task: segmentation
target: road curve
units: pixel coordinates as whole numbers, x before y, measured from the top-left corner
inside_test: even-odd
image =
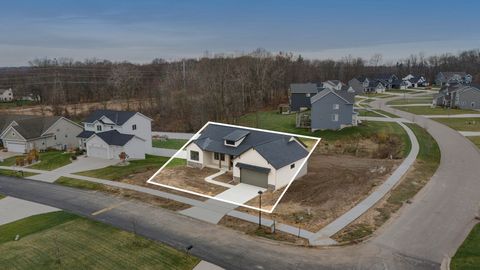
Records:
[[[475,224],[474,218],[478,214],[480,199],[480,152],[476,146],[458,132],[444,125],[430,119],[388,107],[386,102],[394,99],[381,99],[369,104],[374,108],[381,109],[400,116],[425,128],[437,142],[441,151],[441,162],[439,168],[426,186],[415,196],[413,204],[407,206],[402,210],[401,215],[382,230],[379,236],[371,241],[380,246],[387,247],[405,254],[426,259],[435,262],[441,262],[446,256],[452,257],[467,235]]]

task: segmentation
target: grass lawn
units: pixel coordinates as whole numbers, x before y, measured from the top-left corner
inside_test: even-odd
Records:
[[[463,243],[457,251],[451,261],[450,268],[453,270],[467,270],[480,269],[480,224],[477,224],[470,233],[466,240]]]
[[[420,147],[416,162],[414,164],[414,170],[407,173],[403,180],[391,191],[389,196],[384,203],[382,203],[375,208],[370,209],[367,214],[363,216],[336,235],[335,238],[341,242],[347,242],[359,240],[371,234],[377,228],[383,225],[390,217],[394,213],[404,205],[406,201],[414,197],[417,193],[431,178],[437,169],[440,163],[441,153],[437,143],[426,130],[415,124],[405,124],[412,129],[418,140]],[[369,222],[373,216],[373,223]]]
[[[5,197],[5,196],[1,194],[0,195],[0,199],[6,198]]]
[[[146,155],[146,159],[142,160],[135,160],[129,161],[129,164],[124,166],[109,166],[104,168],[82,172],[76,174],[110,180],[119,180],[129,175],[143,172],[154,169],[159,169],[169,158],[150,155]]]
[[[363,96],[369,97],[384,98],[392,97],[392,95],[381,93],[364,93]]]
[[[196,258],[185,254],[170,247],[112,227],[104,224],[92,221],[64,212],[55,212],[34,216],[1,226],[0,245],[0,264],[3,269],[191,269],[200,261]],[[13,241],[17,233],[21,237],[19,241]]]
[[[0,166],[13,166],[15,165],[16,157],[17,156],[12,156],[14,157],[10,157],[3,160],[3,162],[0,162]]]
[[[398,107],[392,106],[393,108],[419,115],[445,115],[466,114],[473,114],[477,113],[480,117],[480,112],[473,110],[451,109],[447,109],[440,107],[430,108],[432,107],[426,106],[420,106],[402,107]]]
[[[285,115],[280,114],[275,111],[258,112],[259,123],[257,127],[256,122],[256,113],[246,114],[240,118],[237,124],[252,127],[272,130],[297,134],[318,137],[330,141],[335,141],[355,136],[359,136],[367,138],[371,137],[378,133],[393,134],[401,136],[406,143],[411,144],[405,131],[396,123],[382,122],[364,121],[362,124],[355,127],[348,127],[337,131],[331,130],[319,131],[311,132],[307,129],[295,128],[295,114]]]
[[[418,92],[416,90],[408,89],[389,89],[391,90],[386,90],[386,92],[397,93],[414,93]]]
[[[405,98],[407,99],[402,98],[402,99],[393,100],[388,102],[387,104],[390,105],[397,105],[414,104],[432,104],[432,98]]]
[[[59,151],[46,151],[48,152],[44,152],[40,153],[40,162],[36,164],[29,166],[29,168],[43,170],[47,170],[49,171],[62,167],[71,163],[70,159],[71,155],[72,154]]]
[[[359,116],[372,117],[385,117],[381,115],[376,113],[377,112],[366,110],[359,110],[358,113]]]
[[[93,182],[77,179],[66,177],[60,177],[53,183],[57,184],[70,187],[88,190],[93,190],[102,191],[106,190],[105,185]]]
[[[434,120],[450,127],[453,129],[460,131],[480,131],[480,118],[435,118],[431,120]]]
[[[18,100],[20,101],[8,102],[0,102],[0,109],[9,109],[11,108],[25,106],[31,105],[34,103],[31,101],[22,101]]]
[[[400,117],[396,115],[382,110],[376,109],[375,111],[383,114],[388,116],[392,118],[396,118]]]
[[[154,139],[152,142],[153,147],[171,149],[179,149],[189,140],[177,139],[173,139],[163,140]]]
[[[13,170],[8,170],[0,169],[0,175],[6,176],[21,177],[27,177],[35,175],[37,175],[37,173],[25,172],[23,172],[23,176],[20,172]]]

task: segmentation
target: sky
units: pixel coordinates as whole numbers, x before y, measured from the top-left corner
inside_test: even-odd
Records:
[[[280,51],[298,54],[310,59],[337,59],[349,55],[368,59],[375,53],[381,53],[385,62],[407,57],[411,54],[423,53],[427,55],[446,53],[456,53],[462,50],[480,48],[480,35],[478,15],[480,1],[470,0],[445,1],[417,0],[335,0],[299,1],[273,0],[229,0],[220,1],[204,0],[200,1],[92,0],[73,1],[67,0],[0,0],[0,66],[26,66],[30,60],[37,58],[69,57],[78,60],[94,58],[141,63],[149,62],[156,57],[171,60],[203,56],[208,51],[210,55],[225,53],[230,54],[248,53],[260,47],[275,53]]]

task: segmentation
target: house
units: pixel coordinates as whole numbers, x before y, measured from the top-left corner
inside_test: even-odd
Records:
[[[469,84],[471,83],[473,79],[472,75],[468,74],[465,72],[439,72],[436,76],[435,80],[435,84],[438,86],[442,86],[447,84],[456,83],[465,84]]]
[[[342,86],[344,86],[344,85],[341,81],[337,80],[329,80],[322,83],[323,88],[326,88],[334,90],[341,90]]]
[[[316,94],[324,88],[322,86],[316,83],[295,83],[290,85],[290,97],[289,101],[290,105],[290,111],[295,111],[293,112],[309,109],[311,105],[310,98]]]
[[[62,150],[71,149],[77,147],[77,142],[76,135],[82,131],[81,126],[66,118],[58,116],[13,116],[1,116],[0,118],[3,123],[2,131],[0,138],[4,146],[9,152],[26,153],[33,149],[40,150],[44,150],[51,148]]]
[[[96,110],[89,115],[84,121],[84,130],[77,136],[79,140],[78,143],[79,147],[86,150],[88,156],[109,159],[119,159],[120,153],[125,152],[128,158],[135,159],[141,159],[145,158],[145,154],[151,153],[152,149],[152,144],[151,119],[144,115],[138,112],[107,110]]]
[[[367,92],[382,93],[384,93],[386,89],[386,87],[382,82],[375,80],[371,80],[373,81],[370,81],[368,86],[366,89]]]
[[[307,173],[307,165],[302,166],[308,155],[308,150],[297,138],[282,134],[241,128],[210,123],[201,131],[199,136],[188,144],[185,148],[187,155],[187,166],[197,168],[209,167],[232,172],[233,180],[237,183],[243,183],[273,190],[277,190],[287,185],[294,177],[299,178]]]
[[[334,130],[340,129],[344,127],[357,125],[357,114],[354,110],[354,105],[355,93],[351,91],[347,91],[343,90],[339,91],[335,91],[330,89],[325,89],[311,98],[311,113],[310,117],[311,125],[310,127],[312,131],[329,129]]]
[[[350,86],[355,92],[355,93],[359,94],[364,92],[365,91],[365,87],[364,86],[357,78],[353,78],[348,82],[348,86]]]
[[[445,85],[440,89],[438,94],[434,95],[432,106],[439,106],[451,108],[468,109],[480,109],[480,86],[465,85],[459,84],[454,84],[450,85]]]
[[[370,79],[365,76],[361,76],[357,78],[356,78],[363,86],[365,90],[367,89],[370,83]]]
[[[12,89],[11,88],[9,89],[0,89],[0,102],[9,102],[14,100],[14,97]]]

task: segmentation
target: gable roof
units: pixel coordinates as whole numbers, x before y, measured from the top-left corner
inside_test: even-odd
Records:
[[[211,123],[202,130],[200,136],[192,142],[196,144],[201,149],[206,151],[222,153],[234,156],[238,156],[251,149],[255,149],[262,157],[275,168],[278,169],[284,166],[307,156],[308,152],[304,147],[295,140],[291,140],[292,136],[268,132],[264,131],[252,130],[226,126]],[[237,147],[233,147],[224,145],[224,138],[236,131],[249,132]]]
[[[311,98],[311,102],[312,104],[316,102],[331,93],[337,96],[344,101],[349,104],[353,104],[354,100],[355,93],[349,93],[346,91],[342,91],[344,90],[337,91],[330,89],[325,89],[323,90]],[[352,98],[348,97],[347,95],[351,95],[354,97]]]
[[[237,141],[243,138],[249,134],[250,132],[246,130],[242,130],[238,129],[229,134],[222,138],[225,140]]]
[[[1,114],[0,117],[0,134],[14,121],[20,120],[22,119],[35,118],[39,116],[29,115],[15,115]]]
[[[105,132],[95,133],[96,137],[97,136],[109,145],[122,146],[123,146],[129,142],[133,137],[136,137],[134,135],[126,134],[121,133],[116,130],[110,130]]]
[[[138,112],[128,111],[104,110],[96,110],[89,115],[84,121],[84,122],[88,123],[92,123],[96,121],[100,121],[101,117],[106,117],[111,120],[111,121],[117,125],[122,125],[126,122]]]
[[[88,131],[84,130],[79,134],[76,136],[79,138],[85,138],[83,139],[89,138],[94,134],[96,133],[93,131]]]
[[[290,85],[290,92],[293,93],[318,93],[322,88],[316,83],[294,83]]]
[[[27,140],[42,137],[47,130],[62,117],[58,116],[50,116],[46,117],[40,117],[21,119],[15,121],[16,125],[12,126],[21,136]]]

